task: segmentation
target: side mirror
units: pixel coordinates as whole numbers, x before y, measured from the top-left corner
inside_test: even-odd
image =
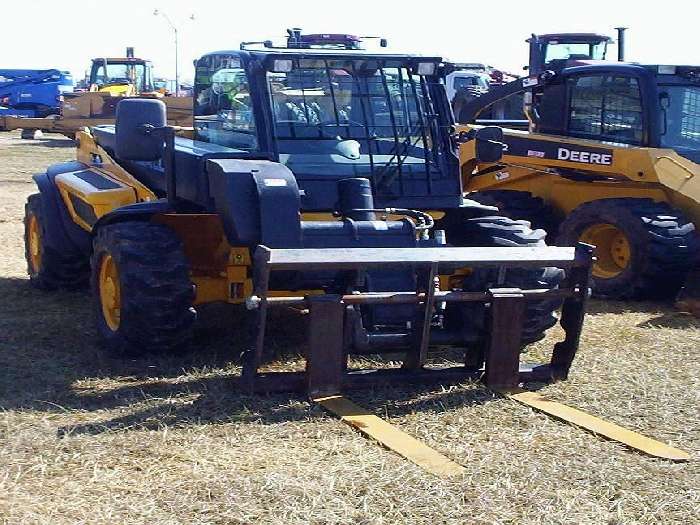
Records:
[[[137,161],[154,161],[160,159],[163,154],[163,137],[147,133],[146,127],[162,128],[167,125],[166,114],[166,106],[162,101],[155,99],[149,99],[127,98],[119,102],[116,109],[116,155],[119,159]]]
[[[500,127],[492,126],[488,126],[477,130],[474,137],[476,142],[475,147],[476,157],[477,161],[484,163],[495,163],[501,160],[505,146],[503,139],[503,131]]]

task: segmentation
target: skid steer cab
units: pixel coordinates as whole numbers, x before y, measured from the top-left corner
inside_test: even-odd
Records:
[[[463,199],[457,152],[458,142],[468,142],[481,162],[499,162],[503,148],[499,129],[489,128],[456,137],[447,100],[436,69],[442,59],[368,52],[353,45],[341,45],[342,35],[317,35],[300,46],[271,47],[267,42],[256,48],[209,54],[197,61],[193,131],[167,127],[164,104],[156,99],[124,99],[118,104],[116,126],[99,126],[80,134],[77,160],[52,166],[35,178],[40,191],[27,202],[26,252],[31,283],[43,289],[80,286],[90,280],[100,341],[112,352],[131,354],[172,350],[190,343],[199,305],[222,301],[247,307],[255,333],[244,353],[242,383],[252,389],[300,389],[326,393],[360,383],[377,380],[486,376],[491,385],[514,386],[526,379],[565,379],[577,348],[588,287],[590,247],[546,247],[542,232],[532,231],[527,223],[499,216],[496,209]],[[266,358],[265,329],[268,309],[282,305],[303,305],[312,313],[307,374],[272,379],[257,371]],[[520,352],[558,322],[554,314],[561,305],[565,340],[556,345],[550,365],[519,368]],[[346,371],[349,353],[403,353],[403,369],[359,377]],[[425,368],[430,346],[462,349],[463,361],[455,370],[441,371]]]

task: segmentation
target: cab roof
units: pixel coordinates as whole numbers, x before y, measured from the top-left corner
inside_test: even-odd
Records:
[[[347,50],[335,48],[284,48],[280,47],[270,48],[265,47],[241,50],[224,50],[207,53],[201,57],[218,56],[222,55],[231,56],[239,56],[243,58],[251,58],[264,59],[275,56],[283,56],[287,58],[332,58],[347,59],[351,58],[364,59],[369,59],[419,61],[441,62],[443,57],[435,56],[426,56],[415,54],[396,53],[388,52],[380,52],[352,49]]]
[[[129,57],[99,57],[91,59],[94,62],[101,62],[106,61],[109,63],[146,63],[150,61],[148,60],[139,58]]]
[[[535,35],[538,40],[566,40],[576,42],[577,40],[582,42],[599,41],[612,42],[612,38],[606,35],[591,33],[551,33],[547,34]],[[529,43],[530,39],[527,40]]]

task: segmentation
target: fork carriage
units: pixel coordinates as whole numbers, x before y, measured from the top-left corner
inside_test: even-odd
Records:
[[[256,313],[254,344],[244,355],[244,364],[240,382],[242,387],[251,391],[305,391],[312,397],[332,395],[350,389],[393,383],[428,383],[451,382],[482,378],[489,387],[509,389],[530,381],[545,382],[566,379],[578,348],[589,291],[592,247],[580,243],[576,248],[549,247],[533,248],[458,248],[286,249],[270,249],[260,245],[255,254],[254,294],[246,305]],[[273,297],[269,295],[270,276],[275,272],[306,269],[310,267],[320,271],[329,270],[350,272],[355,275],[370,269],[410,267],[416,271],[417,285],[414,291],[392,292],[358,292],[339,294]],[[265,356],[265,337],[268,309],[281,306],[302,306],[308,308],[310,316],[309,342],[305,372],[259,372]],[[459,366],[432,367],[425,364],[430,345],[459,344],[461,335],[432,327],[436,307],[443,303],[483,303],[488,309],[489,335],[484,343],[464,350],[464,364]],[[555,266],[568,269],[565,281],[556,289],[491,288],[481,292],[439,290],[437,276],[461,268],[496,267],[503,273],[514,267],[536,267]],[[565,333],[564,340],[555,344],[550,363],[537,365],[520,363],[522,329],[526,302],[554,297],[563,301],[560,323]],[[357,309],[366,305],[415,305],[414,321],[402,332],[362,332]],[[348,354],[356,352],[371,352],[383,348],[405,353],[401,369],[362,370],[348,369]]]

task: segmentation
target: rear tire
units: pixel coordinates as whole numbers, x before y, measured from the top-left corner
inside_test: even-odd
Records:
[[[532,230],[526,220],[516,221],[507,217],[489,216],[479,218],[465,219],[459,231],[448,232],[448,241],[454,246],[469,246],[496,247],[500,246],[521,247],[546,247],[544,230]],[[537,269],[514,268],[507,271],[503,282],[499,282],[498,269],[477,268],[464,280],[463,291],[483,291],[491,288],[556,289],[564,277],[564,270],[553,267]],[[561,299],[527,301],[521,344],[525,346],[543,338],[547,330],[556,324],[557,320],[555,313],[561,304]],[[461,310],[463,329],[466,333],[479,333],[480,339],[485,340],[487,336],[487,311],[485,305],[476,303],[466,303]]]
[[[698,238],[694,225],[679,211],[662,202],[655,202],[650,199],[619,198],[597,200],[580,205],[562,222],[557,240],[559,245],[570,245],[580,241],[598,243],[597,254],[598,260],[593,267],[593,292],[596,296],[617,299],[671,299],[677,295],[688,273],[693,266]]]
[[[48,245],[55,245],[51,240],[42,206],[42,194],[34,194],[29,196],[25,205],[24,229],[25,257],[31,285],[41,290],[70,289],[78,289],[86,286],[88,282],[89,268],[87,257],[80,254],[59,251]]]
[[[544,229],[550,240],[556,235],[558,227],[558,221],[552,209],[542,198],[533,196],[530,192],[513,190],[489,190],[476,192],[468,195],[468,198],[485,205],[498,207],[500,214],[516,220],[520,219],[529,221],[533,229]]]
[[[132,356],[149,352],[162,352],[174,350],[185,345],[191,340],[196,313],[192,305],[194,298],[194,287],[189,277],[189,266],[180,240],[174,232],[166,226],[149,223],[129,221],[105,226],[98,231],[95,237],[92,261],[92,287],[94,310],[99,337],[103,345],[112,353]]]

